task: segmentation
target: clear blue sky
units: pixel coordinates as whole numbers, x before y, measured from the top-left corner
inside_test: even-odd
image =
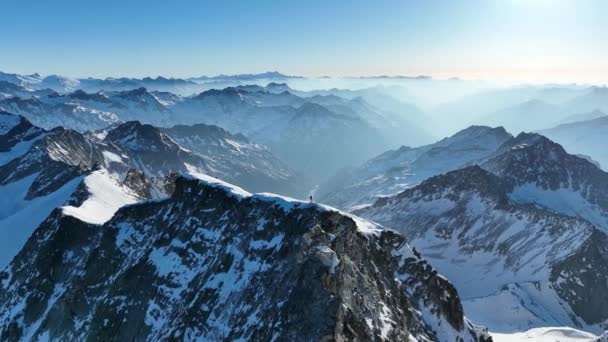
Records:
[[[3,0],[2,4],[0,70],[7,72],[57,74],[72,76],[193,76],[278,70],[285,73],[314,76],[319,75],[423,74],[493,79],[519,77],[541,78],[561,75],[562,79],[608,78],[608,0],[422,0],[418,1],[398,0],[290,0],[141,1],[137,0],[75,1],[43,1]]]

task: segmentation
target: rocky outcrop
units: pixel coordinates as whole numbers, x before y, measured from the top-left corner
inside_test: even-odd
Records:
[[[527,329],[540,326],[569,326],[595,333],[605,330],[608,323],[608,313],[605,292],[608,256],[605,232],[585,219],[567,215],[511,197],[516,185],[507,177],[499,177],[476,165],[430,178],[419,185],[392,197],[382,198],[369,207],[354,212],[359,215],[400,231],[410,239],[410,244],[453,282],[464,297],[465,306],[471,318],[494,329]],[[505,315],[518,314],[522,319],[512,319],[508,322],[492,318],[494,314],[486,310],[497,305],[505,306]]]
[[[104,226],[87,224],[57,211],[42,224],[12,263],[0,276],[0,321],[2,339],[10,341],[36,338],[114,340],[235,340],[360,340],[487,341],[490,337],[465,320],[457,291],[429,265],[408,247],[401,235],[356,218],[313,204],[294,201],[271,195],[251,195],[240,189],[210,178],[178,177],[172,197],[124,207]]]

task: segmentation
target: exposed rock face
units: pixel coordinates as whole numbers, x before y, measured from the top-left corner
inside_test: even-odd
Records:
[[[7,114],[0,114],[6,124],[5,134],[0,134],[0,184],[7,184],[39,172],[39,188],[48,187],[44,192],[32,189],[30,197],[47,194],[96,165],[107,168],[124,179],[129,169],[139,170],[149,177],[164,177],[173,173],[195,171],[219,177],[256,191],[269,191],[304,196],[305,186],[298,187],[295,173],[270,153],[267,147],[251,143],[242,135],[233,135],[217,127],[203,125],[191,126],[179,126],[168,130],[189,148],[184,148],[159,128],[134,121],[117,125],[104,134],[101,140],[97,134],[82,134],[76,131],[59,127],[48,132],[31,125],[24,117]],[[47,183],[54,183],[50,188]]]
[[[172,172],[185,172],[191,170],[198,170],[202,172],[206,172],[210,171],[204,160],[183,148],[156,127],[136,121],[132,121],[120,125],[109,131],[103,142],[109,144],[116,146],[127,156],[127,162],[137,169],[141,170],[149,175],[156,176],[166,175]]]
[[[143,199],[152,198],[152,185],[143,172],[135,169],[130,169],[127,173],[122,183],[127,186],[135,192],[139,197]]]
[[[48,129],[61,126],[82,131],[101,128],[120,121],[119,117],[115,113],[85,106],[75,103],[73,99],[67,99],[63,100],[55,96],[57,94],[51,94],[47,96],[26,98],[16,97],[0,100],[0,109],[12,113],[18,114],[28,118],[34,125]]]
[[[218,127],[200,124],[191,126],[176,126],[167,130],[134,121],[119,125],[109,131],[103,140],[104,144],[118,148],[129,166],[141,170],[149,176],[164,176],[177,172],[186,172],[195,171],[221,178],[254,191],[266,191],[304,197],[308,189],[306,181],[273,155],[267,147],[252,143],[246,138],[239,134],[234,135]]]
[[[0,111],[0,152],[10,152],[17,144],[31,142],[43,134],[44,130],[34,126],[26,119],[20,116],[16,116],[6,112]]]
[[[118,340],[232,340],[240,338],[252,340],[359,340],[486,341],[490,338],[466,321],[456,290],[405,244],[403,237],[364,221],[312,204],[291,201],[269,195],[250,195],[242,190],[208,178],[177,178],[174,194],[169,198],[124,207],[105,225],[90,225],[57,211],[42,224],[11,264],[0,276],[0,321],[2,339],[10,341],[36,338]]]
[[[268,147],[252,142],[241,134],[232,134],[217,126],[200,124],[190,126],[179,125],[166,129],[162,129],[162,132],[169,136],[181,146],[203,157],[209,168],[213,170],[216,175],[221,178],[242,186],[253,192],[267,192],[280,193],[296,197],[305,197],[312,186],[309,180],[297,173],[272,154]]]
[[[257,173],[249,173],[237,163],[227,163],[222,157],[221,151],[212,149],[205,155],[195,153],[181,147],[156,127],[130,122],[116,126],[107,133],[101,132],[82,134],[76,131],[59,127],[48,131],[33,126],[23,117],[2,112],[0,116],[0,226],[0,268],[5,267],[21,248],[31,234],[56,207],[68,206],[71,214],[92,223],[100,224],[108,220],[119,207],[139,200],[165,197],[173,192],[175,172],[204,172],[234,180],[243,185],[254,183],[256,174],[268,180],[264,167],[271,168],[264,160],[257,160]],[[276,179],[276,187],[292,184],[292,178]],[[270,158],[271,155],[257,154],[248,157]],[[243,174],[251,176],[247,179]]]
[[[577,314],[588,324],[602,324],[605,330],[607,326],[606,322],[608,318],[608,296],[606,292],[608,277],[608,237],[603,233],[595,231],[590,236],[575,253],[555,264],[552,269],[550,279],[555,285],[556,292],[569,303],[573,310]]]
[[[606,243],[608,239],[603,231],[586,220],[561,214],[538,205],[523,203],[512,198],[514,184],[477,166],[473,166],[428,179],[420,185],[392,197],[379,199],[373,206],[356,211],[357,214],[398,230],[410,238],[410,244],[452,281],[463,295],[466,311],[470,317],[494,330],[523,329],[538,326],[558,326],[567,325],[597,333],[605,330],[608,323],[608,309],[605,292],[608,281]],[[499,305],[506,315],[518,315],[521,319],[502,320],[487,310]]]
[[[82,134],[72,130],[66,130],[62,128],[58,128],[44,134],[43,138],[33,143],[26,153],[0,166],[0,184],[5,185],[22,179],[29,176],[36,175],[26,197],[28,199],[46,195],[55,191],[71,180],[81,175],[88,169],[92,168],[98,161],[103,159],[100,148],[88,143]]]
[[[588,160],[568,153],[558,144],[538,134],[532,134],[522,133],[502,146],[496,153],[481,164],[483,168],[499,176],[512,185],[513,189],[509,196],[518,202],[539,205],[566,215],[579,217],[589,221],[608,232],[608,174]]]

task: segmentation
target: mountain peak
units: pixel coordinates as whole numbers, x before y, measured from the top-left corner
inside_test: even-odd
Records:
[[[498,134],[507,135],[509,134],[504,127],[500,126],[494,127],[479,125],[472,125],[458,132],[456,135],[463,134],[461,135],[472,136],[491,133],[494,134]]]
[[[286,84],[288,83],[269,82],[266,87],[271,87],[269,88],[277,87],[286,88],[290,87]]]
[[[549,148],[557,148],[562,150],[565,154],[565,150],[558,144],[554,142],[542,135],[537,133],[521,132],[513,139],[506,144],[509,148],[513,150],[525,148],[533,146],[543,146]]]
[[[186,336],[194,340],[214,340],[225,338],[249,340],[321,340],[329,335],[341,340],[406,340],[413,336],[425,340],[487,341],[489,337],[465,319],[460,298],[454,287],[406,244],[402,236],[368,221],[312,203],[298,201],[269,194],[252,195],[228,184],[204,175],[177,177],[174,194],[161,201],[146,201],[124,206],[102,225],[88,224],[69,215],[55,215],[43,223],[1,277],[5,291],[0,298],[0,318],[8,327],[17,326],[23,317],[10,314],[21,310],[33,318],[10,334],[18,340],[31,335],[37,340],[52,333],[55,339],[119,337],[129,340],[162,340],[166,337]],[[74,298],[95,298],[95,302],[73,311],[73,317],[67,320],[52,320],[58,309],[73,307]],[[44,288],[60,288],[61,294],[55,296]],[[40,301],[27,300],[30,293],[39,293]],[[43,326],[35,322],[52,322]],[[147,325],[143,330],[132,328]],[[39,301],[50,304],[41,307]]]
[[[298,107],[297,111],[298,115],[313,115],[318,116],[333,115],[335,114],[325,107],[319,104],[311,102],[306,102],[299,107]]]
[[[134,151],[141,151],[145,150],[158,151],[165,149],[168,145],[173,148],[179,148],[171,139],[163,134],[158,128],[148,124],[143,124],[138,121],[130,121],[121,124],[109,131],[107,135],[104,139],[105,142],[111,142],[119,146],[127,148]]]
[[[95,101],[105,103],[110,102],[110,101],[102,92],[92,93],[88,93],[80,89],[79,89],[67,95],[69,98],[87,101]]]
[[[462,192],[473,191],[493,198],[500,203],[505,203],[509,200],[506,195],[511,187],[497,176],[485,170],[481,167],[477,165],[467,167],[429,178],[414,188],[408,189],[395,197],[398,198],[410,196],[415,192],[418,192],[424,195],[429,195],[438,194],[450,196],[455,196]],[[389,198],[382,198],[377,201],[381,204]]]
[[[513,137],[512,135],[506,131],[504,127],[501,126],[495,127],[472,125],[456,133],[449,137],[443,139],[436,144],[442,146],[443,145],[455,143],[460,142],[469,142],[475,140],[487,138],[491,138],[497,140],[495,141],[503,142]]]
[[[240,96],[240,90],[234,87],[225,87],[227,88],[219,89],[210,89],[200,93],[200,94],[195,97],[201,99],[206,97],[217,96],[224,96],[235,97]]]
[[[175,134],[179,136],[192,136],[196,135],[200,137],[211,138],[230,139],[244,142],[248,144],[249,140],[241,134],[233,134],[222,128],[218,126],[214,125],[209,125],[200,123],[202,124],[186,125],[176,125],[170,128],[162,129],[170,135]]]
[[[539,167],[538,163],[546,163],[550,161],[559,160],[563,159],[569,156],[563,147],[542,135],[535,133],[522,132],[512,139],[509,140],[500,147],[490,159],[495,161],[502,160],[501,164],[506,163],[510,165],[513,164],[532,163],[527,165],[535,165],[535,167]]]
[[[133,132],[157,132],[155,131],[161,132],[157,128],[149,124],[143,124],[139,121],[133,120],[135,121],[129,121],[119,124],[109,132],[107,138],[113,136],[117,137],[126,134],[130,134]],[[112,138],[109,139],[112,140]]]
[[[119,95],[124,95],[125,97],[132,96],[140,96],[150,94],[146,88],[144,87],[141,87],[131,90],[120,92]]]
[[[293,89],[289,87],[287,83],[283,83],[271,82],[266,85],[265,89],[271,92],[278,93],[282,93],[286,92],[290,93],[294,90]]]

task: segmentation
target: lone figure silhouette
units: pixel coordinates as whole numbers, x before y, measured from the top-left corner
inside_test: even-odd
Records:
[[[313,198],[311,194],[309,197],[311,204],[313,202]]]

